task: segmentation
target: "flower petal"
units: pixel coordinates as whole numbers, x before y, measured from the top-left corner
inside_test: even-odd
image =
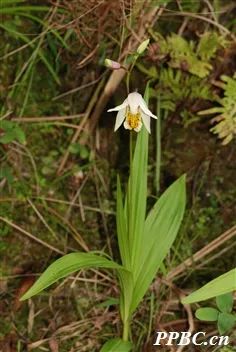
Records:
[[[133,114],[137,114],[138,112],[138,108],[140,105],[140,101],[141,103],[143,99],[141,94],[137,93],[138,92],[134,92],[129,94],[127,100],[128,98],[128,104],[130,108],[131,113]]]
[[[141,99],[139,106],[140,104],[140,107],[145,114],[154,118],[157,119],[157,118],[158,117],[153,114],[152,113],[148,108],[146,103],[142,97],[142,101]]]
[[[133,130],[132,129],[126,120],[125,120],[124,124],[124,128],[129,130]]]
[[[127,109],[123,108],[125,109],[120,109],[122,110],[118,111],[116,118],[115,126],[114,131],[116,131],[122,124],[125,118],[125,110]]]
[[[114,108],[108,110],[108,112],[117,111],[121,111],[119,110],[123,109],[128,106],[128,99],[125,99],[123,103],[122,104],[117,106]]]
[[[151,133],[150,124],[150,116],[142,112],[141,113],[142,120],[143,122],[145,127],[149,133]]]

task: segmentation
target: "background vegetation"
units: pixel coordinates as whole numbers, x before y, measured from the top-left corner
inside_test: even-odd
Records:
[[[113,307],[117,302],[117,284],[107,271],[80,272],[27,303],[19,303],[19,298],[50,263],[62,254],[77,250],[97,250],[102,248],[117,258],[117,247],[115,232],[115,198],[116,170],[123,175],[123,182],[127,181],[128,159],[128,133],[122,129],[114,135],[114,116],[105,112],[108,108],[120,103],[127,94],[123,70],[110,72],[103,64],[106,57],[129,65],[133,53],[144,38],[151,38],[148,50],[136,63],[131,80],[131,89],[143,93],[147,81],[151,80],[150,107],[160,115],[157,126],[152,125],[149,167],[149,204],[153,204],[159,193],[158,182],[160,177],[162,191],[182,173],[187,172],[188,188],[188,207],[180,233],[166,262],[151,288],[134,320],[137,351],[155,351],[152,345],[156,329],[183,331],[194,328],[212,334],[216,333],[216,325],[199,322],[190,308],[186,311],[179,303],[179,298],[235,266],[235,189],[236,78],[236,5],[234,1],[212,0],[139,1],[77,0],[44,1],[2,0],[0,5],[0,107],[1,111],[0,130],[0,256],[1,260],[0,275],[0,351],[50,351],[54,352],[97,351],[106,338],[120,331],[119,318]],[[160,132],[162,140],[161,147],[156,140]],[[207,305],[216,306],[213,299]],[[161,173],[157,165],[161,160]]]

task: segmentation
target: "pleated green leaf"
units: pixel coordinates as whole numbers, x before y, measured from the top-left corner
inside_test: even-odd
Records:
[[[117,232],[119,248],[121,257],[122,263],[126,268],[130,268],[130,251],[128,243],[127,221],[126,214],[123,204],[122,193],[119,175],[117,178],[117,201],[116,218]]]
[[[126,217],[126,213],[123,204],[121,186],[119,176],[117,179],[117,211],[116,215],[117,231],[119,248],[122,262],[125,268],[130,269],[131,255],[128,240],[127,222]],[[131,305],[133,290],[133,276],[130,272],[126,271],[119,271],[118,273],[120,284],[121,289],[120,296],[120,312],[123,323],[124,322],[129,319],[130,305]]]
[[[124,323],[128,321],[130,317],[130,308],[132,303],[133,295],[134,284],[133,281],[133,276],[131,272],[127,270],[118,270],[118,275],[120,283],[120,313],[122,320]]]
[[[134,154],[132,163],[127,195],[127,210],[129,242],[129,248],[132,250],[131,255],[131,264],[135,275],[135,269],[137,266],[137,262],[139,259],[141,249],[143,233],[144,233],[144,226],[146,214],[147,185],[147,170],[148,148],[148,133],[146,129],[142,128],[138,135]]]
[[[124,341],[120,339],[116,338],[117,339],[112,339],[106,342],[105,344],[100,351],[101,352],[127,352],[131,351],[132,347],[132,343],[128,341]]]
[[[146,219],[144,230],[144,233],[141,244],[142,252],[139,258],[138,274],[135,280],[135,283],[133,299],[131,310],[133,312],[143,297],[161,265],[164,259],[168,253],[175,239],[181,223],[184,213],[186,200],[185,179],[185,175],[183,175],[168,188],[156,203]]]
[[[191,294],[182,300],[183,305],[184,304],[189,304],[206,300],[210,298],[216,297],[232,291],[236,290],[236,267],[228,272],[218,277]]]
[[[98,255],[87,253],[82,253],[78,252],[68,254],[60,258],[50,265],[39,278],[34,284],[21,298],[21,300],[25,300],[37,294],[46,288],[60,279],[81,269],[98,268],[105,268],[123,270],[123,267],[112,261],[104,257]]]

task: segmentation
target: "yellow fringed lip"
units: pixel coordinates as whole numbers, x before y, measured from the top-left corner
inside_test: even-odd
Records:
[[[124,127],[126,129],[133,130],[137,132],[139,132],[141,130],[142,126],[141,113],[139,112],[135,114],[133,114],[129,111],[127,111],[125,116]]]

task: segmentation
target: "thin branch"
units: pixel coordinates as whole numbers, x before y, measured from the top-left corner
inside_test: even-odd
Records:
[[[83,117],[85,115],[83,114],[76,114],[76,115],[58,116],[39,117],[26,117],[16,118],[12,118],[11,121],[26,122],[43,122],[60,121],[74,119]]]
[[[171,280],[177,276],[185,271],[195,263],[198,261],[202,260],[202,258],[213,251],[217,248],[222,245],[227,241],[231,239],[235,236],[236,236],[236,225],[230,229],[226,231],[221,235],[207,245],[197,252],[191,257],[187,259],[182,263],[172,270],[171,270],[167,276],[167,280]]]

